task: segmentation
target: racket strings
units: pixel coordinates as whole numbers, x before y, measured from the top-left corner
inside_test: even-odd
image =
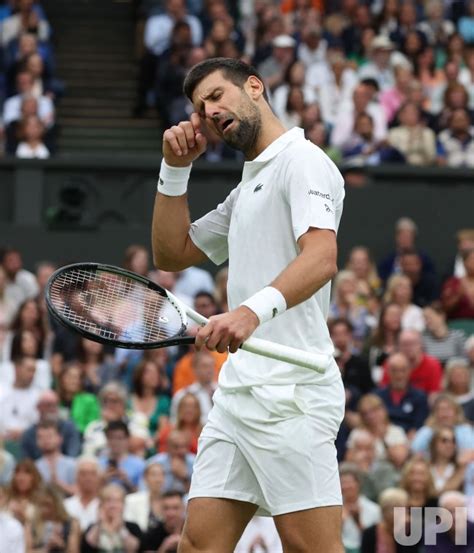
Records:
[[[56,311],[78,328],[111,340],[118,340],[124,342],[156,342],[166,340],[178,334],[184,325],[181,314],[168,298],[149,288],[145,284],[122,275],[101,271],[90,271],[83,269],[76,269],[59,274],[50,290],[50,297]]]

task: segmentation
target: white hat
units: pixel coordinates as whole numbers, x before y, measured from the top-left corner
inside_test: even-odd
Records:
[[[370,46],[371,50],[379,49],[388,50],[393,50],[395,47],[395,45],[387,36],[383,35],[378,35],[372,39]]]
[[[296,43],[295,39],[290,36],[291,35],[281,34],[283,35],[279,35],[273,39],[272,44],[275,47],[287,48],[291,48],[295,47]]]

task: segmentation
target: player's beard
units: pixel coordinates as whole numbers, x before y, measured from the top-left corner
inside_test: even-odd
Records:
[[[237,117],[236,127],[228,132],[223,137],[224,142],[232,148],[242,151],[246,156],[253,151],[261,131],[262,123],[260,111],[248,97],[245,92],[241,95],[243,99],[241,109],[236,113]]]

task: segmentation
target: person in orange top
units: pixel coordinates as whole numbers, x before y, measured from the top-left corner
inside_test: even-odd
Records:
[[[193,369],[194,349],[193,347],[190,352],[189,352],[179,359],[174,368],[173,383],[172,391],[173,395],[179,390],[193,384],[196,380],[195,374]],[[210,351],[209,353],[215,358],[215,380],[217,381],[221,367],[227,358],[228,353],[220,353],[216,351]]]

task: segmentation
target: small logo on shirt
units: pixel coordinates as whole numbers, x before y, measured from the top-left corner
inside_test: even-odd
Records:
[[[263,188],[263,184],[261,183],[259,183],[259,185],[258,183],[254,189],[254,193],[259,191]]]
[[[162,178],[160,176],[158,183],[160,185],[164,185],[164,182]]]
[[[272,318],[276,317],[277,313],[278,315],[278,310],[277,308],[273,308],[272,313]]]
[[[324,205],[326,209],[326,212],[334,213],[332,209],[325,203]]]
[[[308,191],[308,195],[314,195],[328,200],[333,201],[329,193],[325,194],[319,191],[320,190],[309,189]]]

